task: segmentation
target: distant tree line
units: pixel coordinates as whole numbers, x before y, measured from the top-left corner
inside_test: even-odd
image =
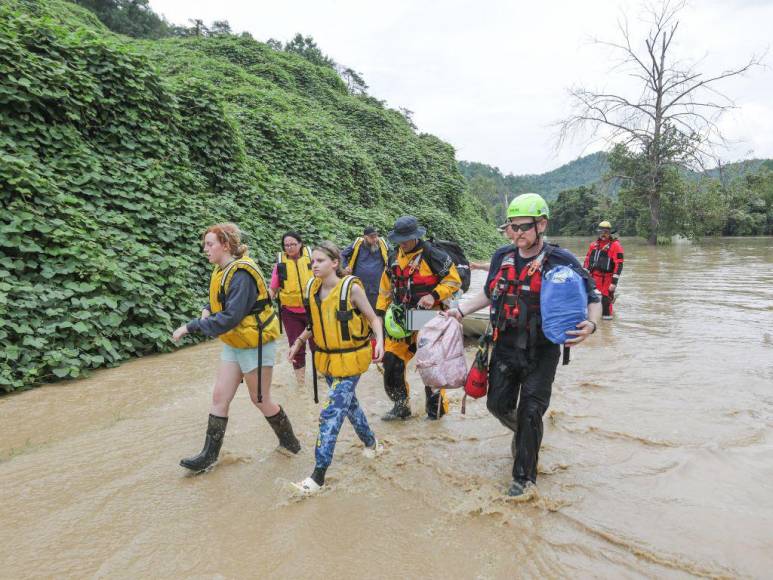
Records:
[[[662,239],[676,234],[688,237],[773,235],[773,160],[766,160],[753,172],[744,171],[744,164],[736,164],[732,168],[704,174],[698,177],[674,170],[666,172],[662,189],[659,233]],[[575,188],[561,192],[551,204],[551,232],[557,235],[590,235],[601,220],[610,220],[621,235],[648,237],[651,231],[650,214],[646,186],[635,181],[622,187],[616,196],[600,193],[595,186]],[[640,160],[620,146],[609,157],[611,171],[623,169],[634,173]]]
[[[612,220],[621,235],[649,237],[651,230],[651,218],[647,195],[647,169],[639,155],[619,145],[609,153],[592,154],[591,159],[582,158],[543,175],[504,176],[499,169],[480,163],[461,161],[459,165],[471,192],[483,202],[489,220],[499,224],[505,217],[507,204],[518,194],[531,191],[545,195],[551,207],[551,232],[556,235],[591,235],[601,220]],[[677,234],[689,237],[724,235],[773,235],[773,160],[753,159],[695,173],[675,166],[664,172],[660,233],[661,239]],[[562,182],[572,184],[556,192]]]

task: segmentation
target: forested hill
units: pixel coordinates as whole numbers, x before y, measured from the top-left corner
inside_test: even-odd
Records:
[[[520,193],[535,192],[542,194],[549,200],[557,200],[559,193],[580,188],[592,188],[599,196],[616,196],[621,186],[621,182],[614,178],[610,178],[609,157],[606,152],[598,152],[578,158],[544,174],[526,175],[503,175],[498,168],[476,162],[459,161],[460,170],[469,183],[471,192],[484,202],[492,220],[500,220],[504,214],[505,203]],[[714,178],[727,182],[744,178],[756,174],[761,171],[773,171],[773,159],[749,159],[743,161],[731,163],[701,172],[682,171],[681,176],[688,181],[697,181],[703,178]]]
[[[460,161],[459,165],[462,173],[469,180],[477,176],[492,178],[502,189],[515,194],[527,192],[539,192],[547,198],[553,198],[561,191],[582,186],[587,186],[600,182],[602,178],[608,171],[607,157],[606,153],[598,152],[574,160],[544,174],[518,175],[509,174],[505,176],[496,168],[476,162]]]
[[[507,202],[520,193],[537,192],[545,196],[548,200],[553,199],[562,191],[582,186],[600,185],[610,192],[614,191],[616,183],[602,183],[603,176],[608,172],[607,156],[603,151],[582,157],[544,174],[524,175],[503,175],[499,169],[477,162],[459,161],[460,170],[467,180],[473,193],[483,201],[492,220],[500,220]]]
[[[345,244],[370,223],[385,231],[402,213],[414,213],[434,235],[457,240],[474,256],[482,256],[499,241],[479,200],[471,196],[454,158],[454,148],[429,134],[418,134],[405,116],[359,90],[353,91],[333,68],[244,36],[226,35],[139,41],[111,33],[85,8],[59,0],[3,0],[0,6],[0,250],[0,338],[6,346],[0,356],[0,388],[9,391],[58,378],[79,376],[85,369],[115,364],[129,357],[170,348],[169,331],[198,312],[206,291],[209,269],[200,251],[200,236],[206,225],[223,220],[236,221],[247,235],[251,253],[267,272],[284,230],[299,230],[311,243],[328,238]]]

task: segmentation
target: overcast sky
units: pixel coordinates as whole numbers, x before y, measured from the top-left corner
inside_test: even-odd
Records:
[[[386,3],[367,0],[290,0],[265,2],[248,0],[149,0],[153,9],[175,24],[188,24],[188,19],[228,20],[234,31],[248,30],[257,40],[288,40],[297,32],[313,36],[320,48],[337,62],[359,71],[369,86],[369,93],[393,106],[414,110],[414,120],[421,131],[432,133],[453,144],[459,159],[478,161],[499,167],[506,174],[543,173],[594,149],[579,141],[555,152],[555,123],[569,111],[568,87],[578,85],[596,89],[633,88],[619,73],[611,73],[611,54],[590,39],[618,40],[617,21],[626,13],[634,30],[641,15],[641,3],[627,0],[553,0],[541,3],[518,0],[392,0]],[[675,53],[684,59],[704,58],[701,70],[711,73],[742,64],[753,55],[767,52],[773,38],[773,0],[695,0],[681,13]],[[773,156],[773,61],[768,52],[765,67],[717,86],[734,99],[738,107],[721,121],[725,136],[737,142],[722,155],[728,160]]]

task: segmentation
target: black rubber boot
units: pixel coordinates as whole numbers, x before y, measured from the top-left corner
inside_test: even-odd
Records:
[[[433,392],[431,388],[425,386],[425,392],[426,398],[425,411],[426,409],[428,419],[433,420],[437,420],[446,414],[445,409],[445,405],[442,399],[441,391]]]
[[[392,409],[382,416],[383,421],[407,420],[411,415],[411,410],[407,399],[401,399],[396,401]]]
[[[390,399],[395,402],[392,409],[382,416],[382,420],[387,421],[404,420],[410,417],[411,413],[410,406],[408,400],[408,390],[405,381],[405,365],[404,361],[391,352],[386,352],[383,360],[384,370],[384,384],[385,390]]]
[[[325,482],[326,468],[320,467],[315,467],[314,471],[310,477],[320,486],[323,486]]]
[[[180,461],[181,466],[196,472],[204,471],[216,462],[221,448],[228,420],[228,417],[220,417],[210,414],[209,417],[204,446],[201,452],[196,456],[185,458]]]
[[[513,481],[507,493],[508,497],[518,497],[522,496],[529,490],[534,487],[535,484],[530,481],[514,480]]]
[[[280,405],[280,410],[276,415],[265,418],[278,437],[280,448],[287,451],[292,454],[296,454],[300,451],[301,446],[293,431],[290,421]]]

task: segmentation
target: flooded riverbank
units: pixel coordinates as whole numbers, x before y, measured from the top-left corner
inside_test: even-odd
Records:
[[[367,463],[350,425],[344,427],[328,478],[330,488],[319,497],[298,501],[286,490],[286,482],[306,477],[311,471],[319,408],[313,404],[310,385],[303,393],[295,386],[290,366],[282,359],[275,372],[275,399],[287,409],[304,449],[298,458],[276,454],[274,436],[243,390],[234,401],[220,462],[211,473],[191,477],[176,465],[180,458],[200,450],[220,345],[214,341],[166,355],[143,358],[79,381],[55,384],[0,399],[0,578],[103,577],[299,578],[322,574],[345,578],[500,578],[548,576],[765,577],[773,567],[773,245],[770,239],[731,239],[653,248],[625,239],[626,260],[614,322],[604,322],[589,342],[573,351],[573,363],[558,370],[540,459],[539,498],[518,504],[503,497],[510,478],[509,433],[486,412],[484,400],[468,402],[466,416],[459,415],[460,393],[452,393],[452,414],[437,423],[422,419],[423,393],[413,397],[414,418],[400,425],[378,420],[389,407],[375,367],[360,382],[357,394],[386,450],[380,458]],[[558,240],[579,254],[587,247],[578,240]],[[417,393],[418,378],[411,364],[411,383]]]

